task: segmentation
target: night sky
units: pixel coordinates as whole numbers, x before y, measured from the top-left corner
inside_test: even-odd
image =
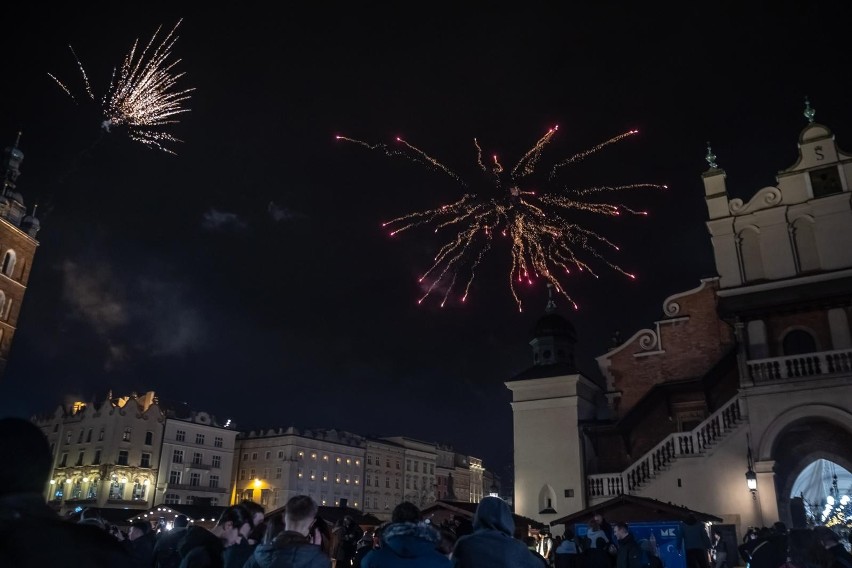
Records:
[[[443,241],[426,229],[388,237],[380,222],[411,211],[431,208],[461,197],[461,188],[444,175],[334,139],[337,133],[372,142],[391,142],[398,134],[464,176],[474,164],[473,137],[510,166],[555,123],[560,127],[541,163],[562,159],[634,127],[641,133],[564,171],[570,187],[637,182],[667,183],[668,191],[640,191],[612,198],[650,212],[646,218],[576,218],[622,246],[608,257],[639,277],[635,282],[598,264],[600,280],[582,274],[566,280],[579,312],[562,299],[559,310],[577,327],[579,367],[597,377],[595,357],[605,352],[615,328],[626,338],[661,317],[663,299],[714,275],[701,178],[708,139],[726,172],[731,196],[747,198],[795,162],[805,96],[810,96],[818,121],[832,128],[842,149],[852,149],[847,28],[851,9],[832,4],[779,2],[773,11],[699,3],[679,11],[608,7],[598,9],[488,8],[462,13],[426,3],[376,14],[350,6],[281,4],[271,13],[240,6],[176,11],[118,4],[109,9],[3,8],[0,145],[11,145],[19,129],[25,158],[17,185],[28,206],[39,203],[40,240],[7,370],[0,384],[0,415],[25,415],[52,410],[66,394],[89,398],[149,391],[235,421],[239,427],[328,427],[375,435],[401,435],[444,443],[485,460],[485,466],[504,476],[512,455],[510,393],[502,383],[532,364],[529,335],[548,298],[543,281],[523,290],[524,311],[519,313],[508,288],[509,248],[497,245],[484,262],[466,303],[417,302],[419,276]],[[146,42],[160,23],[168,30],[181,18],[175,68],[186,73],[178,85],[197,89],[172,133],[183,140],[174,156],[133,143],[123,132],[102,133],[96,106],[73,103],[46,74],[57,75],[79,96],[84,93],[69,45],[74,46],[98,95],[136,37]]]

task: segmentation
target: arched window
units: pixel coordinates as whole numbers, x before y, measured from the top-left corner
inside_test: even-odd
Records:
[[[4,312],[6,304],[6,297],[4,292],[0,290],[0,314],[1,316]]]
[[[16,261],[16,255],[14,251],[10,249],[5,253],[2,265],[2,273],[7,276],[11,277],[13,273]]]
[[[817,348],[815,339],[809,332],[799,329],[795,329],[786,334],[783,339],[782,346],[783,352],[785,356],[796,355],[816,352]]]

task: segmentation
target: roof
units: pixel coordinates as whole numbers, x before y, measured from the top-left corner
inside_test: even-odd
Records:
[[[318,506],[317,517],[321,518],[330,524],[334,524],[341,520],[347,515],[352,517],[356,524],[363,526],[377,526],[382,523],[382,520],[371,514],[365,514],[359,510],[349,507]],[[264,515],[268,518],[277,515],[283,515],[287,507],[283,506],[269,512]]]
[[[160,504],[146,510],[141,510],[135,511],[133,517],[143,517],[147,514],[149,518],[156,518],[163,516],[169,519],[178,514],[183,514],[191,521],[195,522],[202,521],[214,521],[218,520],[222,513],[227,507],[219,505],[203,505],[181,504],[170,505]]]
[[[694,515],[697,520],[704,522],[723,522],[722,518],[710,514],[697,511],[685,507],[648,498],[622,494],[614,498],[599,504],[557,519],[550,522],[550,525],[571,524],[587,521],[592,515],[598,513],[612,522],[617,521],[630,522],[683,520],[690,514]]]
[[[439,500],[422,509],[421,513],[424,517],[428,514],[440,510],[445,510],[472,521],[479,503],[474,503],[462,501],[443,500]],[[513,520],[516,527],[525,526],[530,526],[541,529],[547,525],[533,519],[512,513]]]
[[[576,332],[574,327],[567,319],[556,313],[547,313],[536,322],[530,334],[533,339],[544,337],[564,337],[576,343]]]

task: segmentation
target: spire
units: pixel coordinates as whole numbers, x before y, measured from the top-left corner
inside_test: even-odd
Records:
[[[557,309],[556,303],[553,294],[553,284],[549,282],[547,283],[548,293],[548,303],[547,301],[545,312],[549,314],[551,313],[555,313]]]
[[[808,97],[806,95],[805,100],[805,109],[803,115],[807,118],[809,123],[814,123],[815,109],[811,105]]]
[[[716,161],[716,157],[711,148],[709,140],[707,143],[707,152],[705,156],[705,159],[708,163],[711,168],[718,168]]]

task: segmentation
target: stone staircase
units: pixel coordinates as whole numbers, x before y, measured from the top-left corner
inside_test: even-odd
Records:
[[[590,502],[599,501],[623,494],[637,494],[642,486],[654,479],[659,473],[666,470],[680,457],[706,455],[712,448],[736,429],[744,422],[740,404],[741,397],[736,396],[721,407],[690,432],[680,432],[671,434],[621,473],[587,475],[586,484],[587,496]]]

